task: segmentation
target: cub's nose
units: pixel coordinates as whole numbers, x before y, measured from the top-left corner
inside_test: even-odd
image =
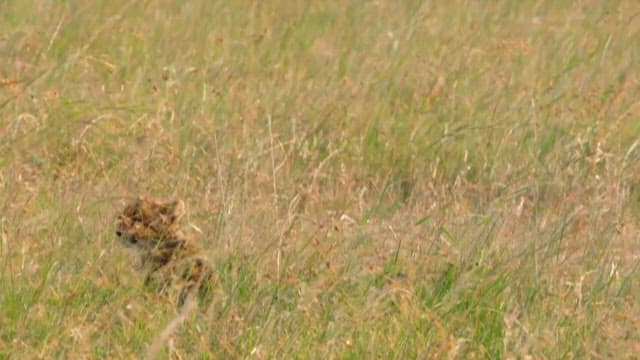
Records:
[[[122,232],[120,230],[116,230],[115,233],[117,237],[118,237],[122,236]]]

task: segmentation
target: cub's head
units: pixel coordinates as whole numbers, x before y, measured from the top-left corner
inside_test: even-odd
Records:
[[[147,198],[139,198],[126,206],[122,212],[117,218],[115,234],[125,246],[143,249],[147,249],[156,248],[166,242],[174,241],[180,235],[179,225],[179,221],[185,212],[185,207],[184,202],[180,200],[169,202],[162,202]]]

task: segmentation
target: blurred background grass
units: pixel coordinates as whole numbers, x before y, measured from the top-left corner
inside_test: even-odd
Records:
[[[113,219],[128,198],[140,195],[186,199],[189,231],[203,243],[220,273],[219,295],[211,308],[194,315],[173,337],[163,356],[219,358],[567,358],[630,357],[640,351],[638,252],[640,105],[640,10],[635,1],[344,1],[134,1],[70,2],[2,1],[0,7],[0,358],[128,358],[138,356],[176,313],[170,303],[145,292],[127,254],[113,238]]]

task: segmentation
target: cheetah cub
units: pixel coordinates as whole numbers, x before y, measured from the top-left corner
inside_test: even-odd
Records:
[[[181,308],[190,295],[197,295],[201,301],[208,297],[214,272],[212,265],[194,240],[184,235],[180,228],[179,223],[185,212],[185,205],[183,201],[162,202],[152,199],[141,197],[126,206],[122,212],[117,218],[116,234],[120,241],[127,247],[135,249],[140,257],[140,269],[146,272],[144,281],[146,286],[158,292],[166,295]]]

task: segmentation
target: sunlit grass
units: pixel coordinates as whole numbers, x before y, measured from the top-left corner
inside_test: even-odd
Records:
[[[74,3],[26,1],[0,4],[0,358],[136,358],[177,314],[169,302],[143,290],[128,253],[114,241],[113,218],[126,199],[140,195],[185,199],[188,212],[185,229],[205,245],[220,278],[212,306],[192,314],[163,350],[164,357],[245,358],[627,358],[639,352],[638,245],[640,109],[639,96],[640,18],[634,1],[583,2],[579,7],[553,1],[439,2],[400,1],[300,2],[121,1]]]

